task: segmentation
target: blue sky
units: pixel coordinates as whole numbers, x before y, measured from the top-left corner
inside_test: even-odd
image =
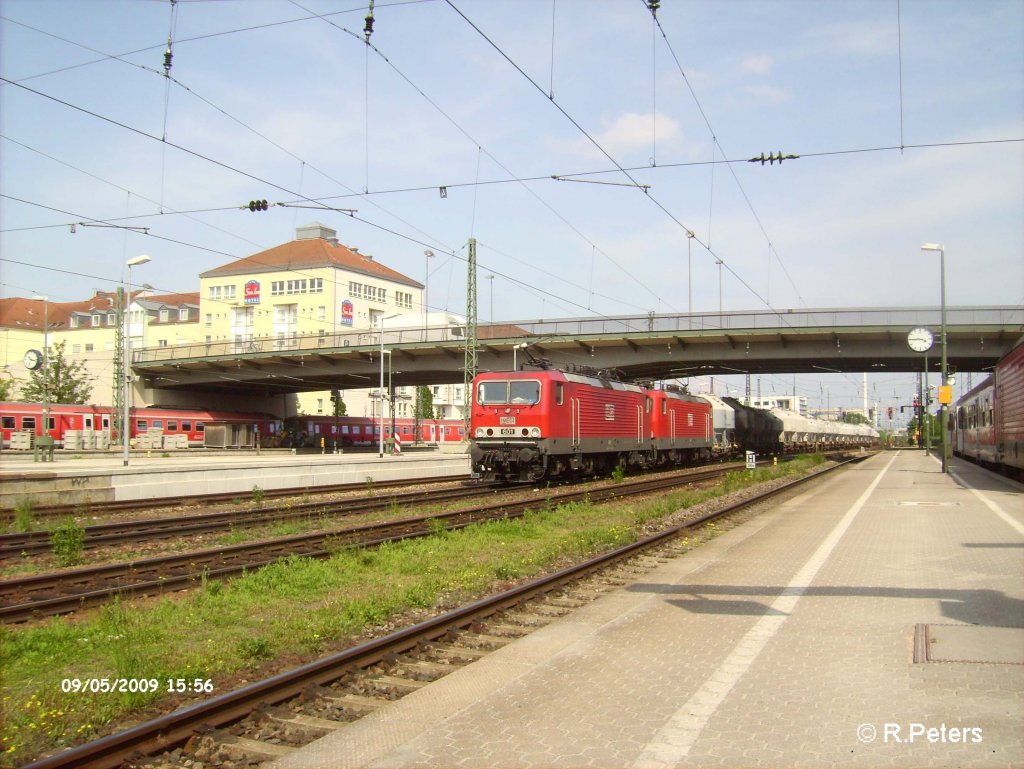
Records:
[[[295,226],[317,220],[338,230],[338,238],[422,282],[427,248],[435,252],[429,279],[432,308],[464,312],[465,244],[471,235],[479,241],[481,319],[509,320],[687,310],[687,229],[692,231],[693,310],[718,309],[718,258],[725,263],[721,288],[725,309],[926,305],[939,302],[937,257],[918,249],[926,241],[946,245],[949,305],[1024,304],[1024,5],[1017,0],[963,3],[916,0],[662,2],[657,28],[642,0],[437,0],[375,4],[372,50],[362,42],[367,3],[306,0],[179,0],[1,0],[0,76],[0,142],[0,296],[46,294],[71,301],[121,280],[125,260],[146,252],[154,260],[134,274],[162,291],[197,290],[199,272],[293,239]],[[236,208],[253,199],[357,209],[356,214],[280,206],[258,214]],[[778,151],[802,157],[773,166],[733,161]],[[149,234],[112,227],[69,227],[75,221],[147,227]],[[172,82],[162,74],[167,36],[173,38]],[[572,174],[598,184],[550,178]]]

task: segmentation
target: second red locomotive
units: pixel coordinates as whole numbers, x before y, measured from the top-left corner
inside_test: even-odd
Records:
[[[479,375],[474,381],[472,404],[471,456],[474,472],[486,480],[526,482],[572,474],[593,474],[607,472],[618,466],[645,467],[696,460],[710,455],[713,442],[713,423],[710,403],[678,392],[656,391],[591,375],[548,370],[525,372],[495,372]]]

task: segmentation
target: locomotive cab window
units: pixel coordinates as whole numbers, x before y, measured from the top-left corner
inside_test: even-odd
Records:
[[[8,430],[15,428],[15,416],[3,416],[0,425],[3,429]]]
[[[540,382],[535,380],[495,380],[479,382],[477,393],[477,405],[534,405],[540,401]]]
[[[556,405],[563,405],[564,395],[564,384],[558,381],[555,385],[555,395]]]

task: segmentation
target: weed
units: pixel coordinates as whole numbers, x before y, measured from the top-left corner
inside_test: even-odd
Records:
[[[611,480],[616,483],[619,483],[625,480],[626,474],[624,467],[618,464],[612,471],[611,476]]]
[[[50,538],[53,552],[56,559],[61,566],[73,566],[81,563],[84,544],[85,530],[75,522],[74,518],[69,516],[64,522],[51,531]]]
[[[238,642],[236,647],[239,657],[244,660],[255,661],[271,659],[274,655],[273,646],[269,640],[261,636],[249,638],[243,638]]]
[[[30,498],[23,498],[15,505],[14,526],[16,532],[27,532],[33,530],[35,526],[33,518],[34,501]]]
[[[169,458],[171,457],[170,453],[166,452],[164,452],[161,454],[161,458]]]
[[[375,483],[373,477],[369,475],[365,477],[365,486],[368,494],[373,496],[374,492],[374,487]]]
[[[265,496],[265,491],[257,485],[254,485],[252,488],[251,495],[253,503],[258,506],[261,506],[264,500]]]

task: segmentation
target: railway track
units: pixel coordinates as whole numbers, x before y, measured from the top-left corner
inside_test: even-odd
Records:
[[[262,508],[247,507],[213,513],[170,518],[145,519],[93,525],[84,528],[84,549],[91,549],[129,543],[136,543],[257,527],[290,520],[349,517],[422,500],[425,492],[421,489],[417,491],[348,498],[292,503],[285,506]],[[0,535],[0,560],[52,551],[50,532],[42,529],[28,532]],[[430,503],[448,502],[480,495],[482,487],[462,487],[429,494]],[[451,479],[432,479],[432,484]],[[406,480],[400,484],[407,487],[411,484]]]
[[[189,506],[230,503],[246,496],[246,492],[223,492],[225,493],[191,495],[143,500],[126,500],[33,507],[32,516],[39,519],[52,519],[76,516],[108,515],[114,513],[129,513],[161,509],[181,505]],[[296,487],[261,490],[263,497],[269,499],[288,497],[299,497],[306,494],[320,495],[365,490],[366,483],[351,483],[308,487]],[[460,476],[447,476],[417,479],[414,485],[427,485],[471,480],[469,474]],[[408,480],[383,480],[372,482],[375,489],[403,488],[414,484]],[[14,510],[0,510],[0,523],[11,523],[14,519]],[[15,474],[4,476],[9,480],[15,480],[19,477]]]
[[[343,548],[372,545],[432,534],[440,527],[454,529],[497,518],[517,517],[538,506],[538,499],[495,501],[452,512],[424,515],[177,554],[0,581],[0,622],[13,623],[71,612],[101,604],[118,595],[135,598],[187,589],[206,580],[227,578],[293,556],[325,558]],[[599,488],[577,489],[548,493],[542,501],[547,504],[559,504],[586,499],[597,502],[629,496],[648,494],[720,476],[732,468],[717,467],[708,469],[643,478]],[[436,501],[433,496],[419,493],[417,503],[430,504]],[[479,496],[479,490],[468,489],[471,495]]]
[[[210,765],[225,760],[259,761],[286,756],[294,747],[307,743],[439,677],[582,605],[587,599],[571,591],[586,577],[600,571],[608,587],[625,584],[654,564],[637,560],[658,561],[677,553],[665,551],[679,535],[801,485],[865,457],[859,457],[819,473],[786,484],[562,570],[352,648],[181,709],[129,729],[34,762],[23,769],[71,769],[75,767],[115,768],[138,758],[178,748],[165,759],[146,759],[146,765],[178,766],[186,753]],[[589,592],[602,592],[600,583]]]

